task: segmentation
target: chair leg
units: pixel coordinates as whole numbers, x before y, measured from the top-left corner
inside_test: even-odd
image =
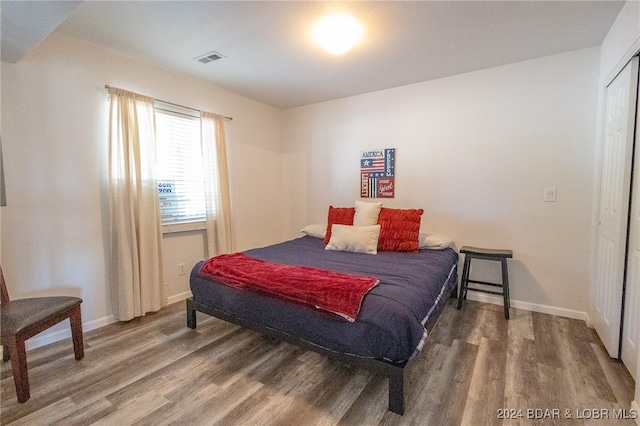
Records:
[[[27,401],[30,397],[30,392],[28,374],[26,355],[25,340],[15,336],[11,336],[11,343],[9,344],[10,350],[10,356],[17,396],[17,400],[22,403]]]
[[[510,303],[509,285],[508,274],[507,260],[503,258],[501,262],[502,264],[502,270],[503,292],[503,300],[505,314],[505,318],[508,320],[509,319]]]
[[[470,257],[466,254],[465,258],[462,277],[461,281],[460,290],[458,294],[458,302],[457,309],[459,310],[462,308],[463,300],[466,299],[466,288],[468,284],[469,271],[470,267]]]
[[[69,318],[70,320],[71,329],[74,351],[76,361],[84,358],[84,351],[83,336],[81,314],[81,309],[79,304],[73,310]]]
[[[10,358],[10,349],[8,346],[4,345],[3,346],[3,362],[7,362]]]

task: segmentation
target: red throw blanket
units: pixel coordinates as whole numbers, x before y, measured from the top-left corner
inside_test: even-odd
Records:
[[[352,275],[308,267],[287,265],[269,262],[250,257],[242,253],[219,255],[208,260],[200,269],[200,273],[221,283],[240,289],[252,289],[290,300],[312,305],[318,308],[337,314],[351,322],[355,321],[365,294],[379,282],[377,278]]]

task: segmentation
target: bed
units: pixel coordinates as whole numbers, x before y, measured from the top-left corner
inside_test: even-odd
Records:
[[[300,303],[295,303],[258,292],[242,290],[215,281],[201,272],[204,262],[195,265],[190,275],[190,285],[193,296],[186,301],[188,327],[195,328],[197,311],[246,327],[388,377],[389,381],[389,410],[399,414],[404,414],[404,400],[405,372],[423,347],[426,338],[451,295],[456,293],[458,254],[452,247],[439,250],[421,249],[415,253],[381,251],[376,255],[326,250],[324,240],[307,235],[290,241],[242,252],[249,257],[279,264],[316,268],[361,276],[375,276],[379,282],[363,297],[357,318],[353,323],[337,315]]]

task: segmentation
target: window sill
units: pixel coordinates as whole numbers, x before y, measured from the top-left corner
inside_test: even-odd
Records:
[[[165,225],[162,226],[162,233],[165,234],[173,233],[194,231],[201,230],[206,230],[206,222],[202,221],[200,222],[194,222]]]

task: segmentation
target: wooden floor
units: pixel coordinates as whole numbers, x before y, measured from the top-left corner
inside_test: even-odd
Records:
[[[613,419],[620,414],[630,415],[635,384],[623,365],[609,358],[594,331],[581,321],[512,309],[510,321],[505,320],[500,306],[467,301],[462,311],[455,310],[453,302],[447,306],[413,368],[407,386],[406,414],[401,416],[387,411],[387,380],[199,313],[197,330],[187,329],[183,301],[158,313],[127,323],[115,324],[85,333],[85,359],[75,361],[70,339],[28,352],[31,399],[25,404],[17,404],[10,363],[3,363],[1,371],[1,423],[37,425],[162,425],[166,424],[277,425],[417,425],[550,424],[636,425],[633,420]],[[584,419],[607,413],[609,420]],[[515,418],[503,421],[501,415]]]

